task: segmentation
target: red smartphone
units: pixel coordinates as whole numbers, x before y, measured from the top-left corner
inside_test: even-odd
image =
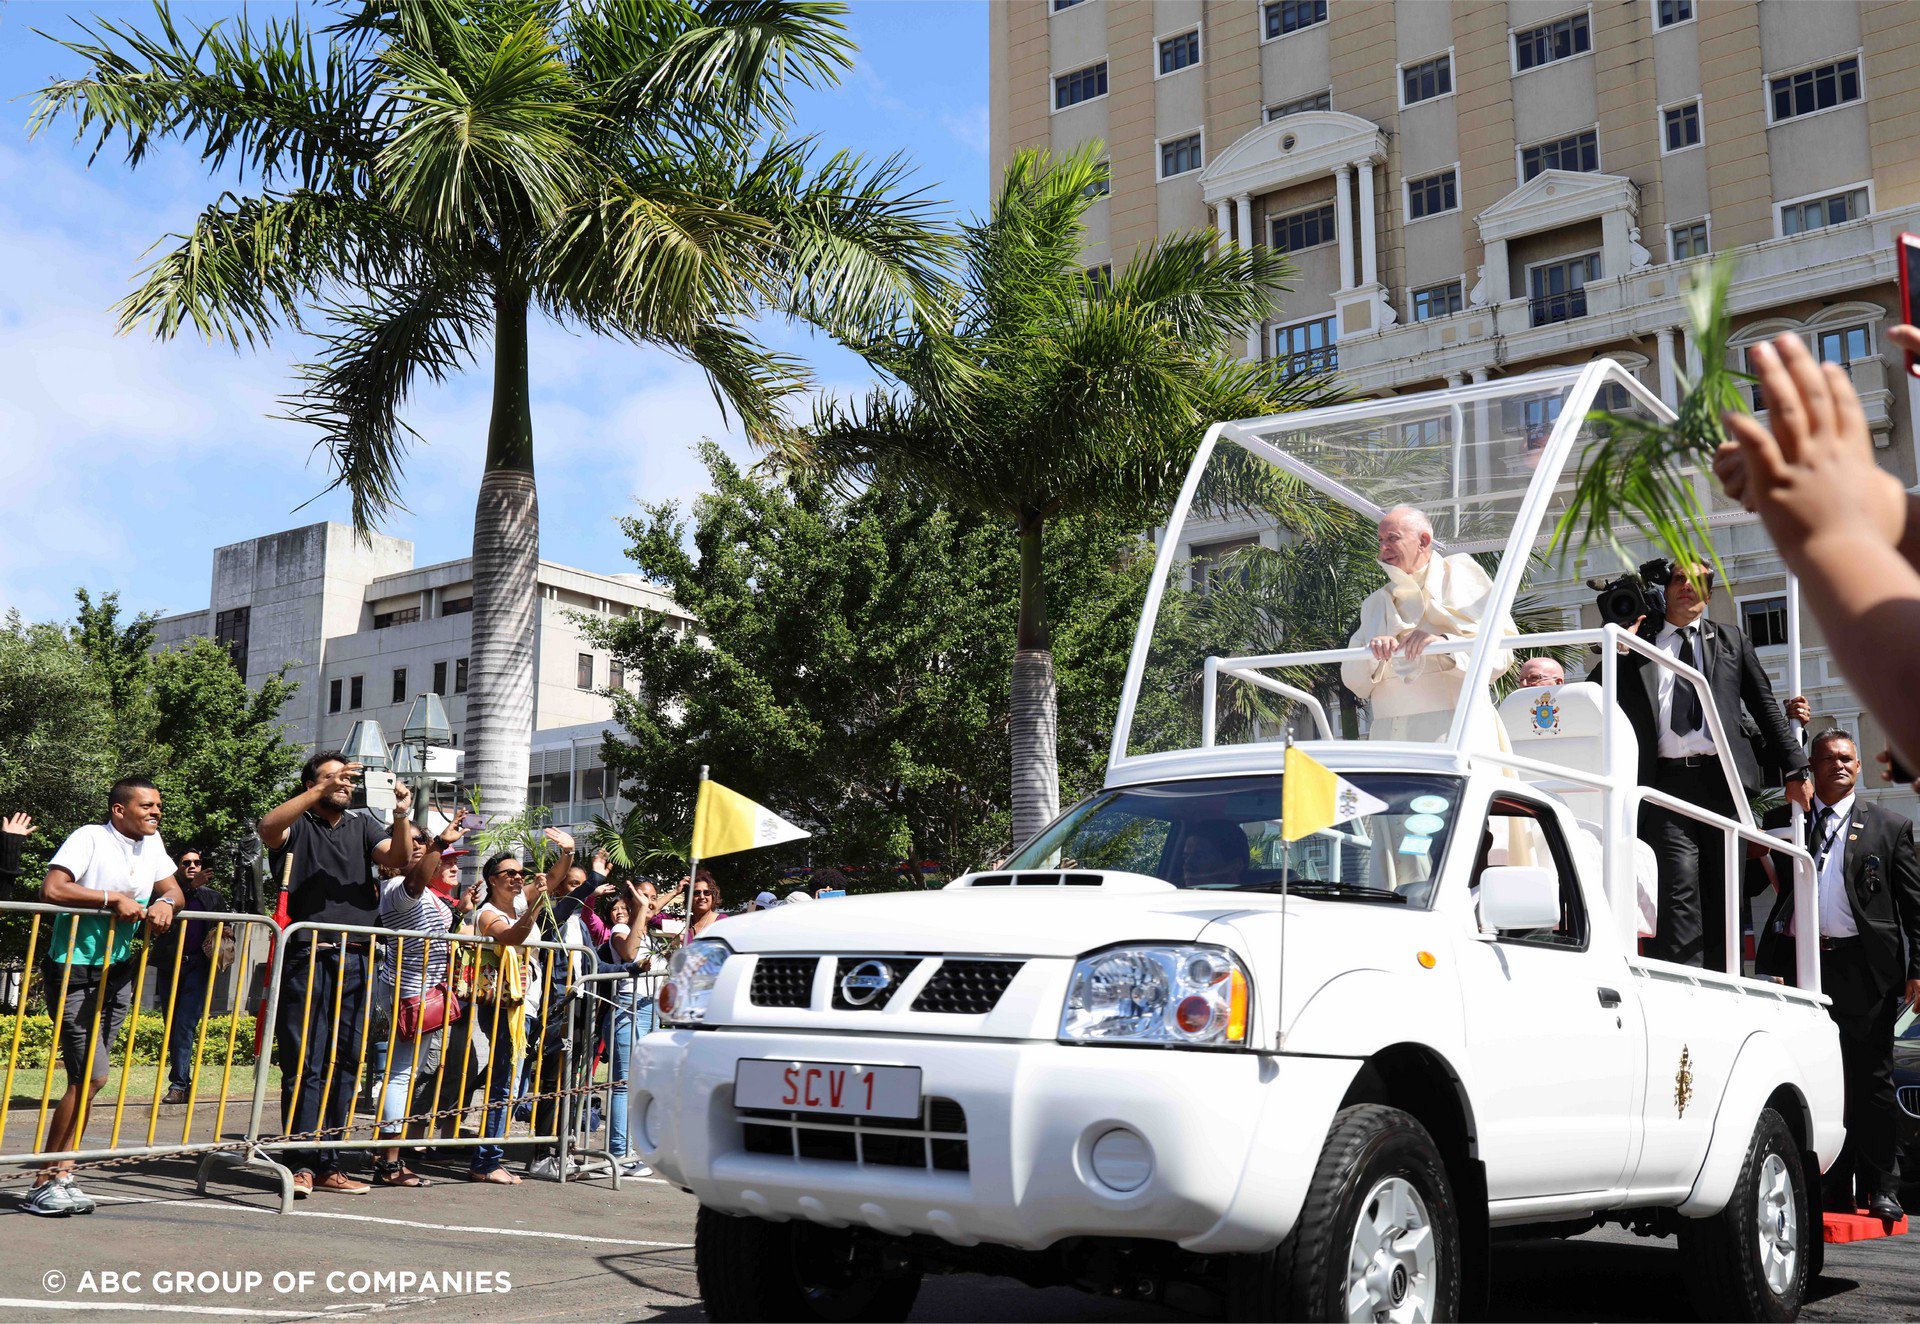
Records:
[[[1916,307],[1915,299],[1920,297],[1920,235],[1910,232],[1901,232],[1897,239],[1897,248],[1901,320],[1910,325],[1920,325],[1920,307]],[[1912,376],[1920,376],[1920,365],[1910,350],[1906,355],[1907,372]]]

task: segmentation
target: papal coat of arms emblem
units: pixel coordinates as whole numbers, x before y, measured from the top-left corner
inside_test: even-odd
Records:
[[[1560,721],[1560,710],[1551,692],[1543,692],[1531,707],[1531,719],[1532,727],[1536,734],[1557,734]]]

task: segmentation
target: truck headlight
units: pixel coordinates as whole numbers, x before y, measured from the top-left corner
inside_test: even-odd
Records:
[[[1068,1042],[1127,1043],[1206,1047],[1244,1047],[1247,1038],[1250,983],[1243,966],[1234,955],[1218,947],[1194,945],[1133,945],[1113,948],[1082,958],[1074,968],[1060,1026],[1060,1040]]]
[[[663,1024],[683,1026],[697,1024],[704,1020],[712,991],[723,965],[732,954],[727,944],[720,939],[700,939],[682,946],[671,958],[667,976],[657,996],[656,1006]]]

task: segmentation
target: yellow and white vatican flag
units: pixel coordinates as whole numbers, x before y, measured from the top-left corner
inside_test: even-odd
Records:
[[[703,766],[695,812],[691,856],[696,861],[807,838],[811,835],[761,805],[707,778]]]
[[[1361,790],[1289,743],[1285,752],[1282,797],[1282,838],[1290,843],[1357,817],[1382,811],[1388,807],[1384,801]]]

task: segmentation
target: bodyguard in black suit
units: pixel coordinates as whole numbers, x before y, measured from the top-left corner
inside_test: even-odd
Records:
[[[1639,622],[1639,636],[1703,673],[1730,744],[1740,785],[1752,792],[1762,788],[1762,770],[1749,741],[1740,738],[1742,707],[1757,726],[1773,764],[1786,770],[1786,794],[1804,807],[1810,798],[1806,757],[1793,737],[1750,642],[1739,628],[1714,622],[1705,616],[1713,585],[1711,568],[1704,571],[1705,597],[1697,593],[1677,569],[1666,587],[1667,614],[1663,620]],[[1617,701],[1638,737],[1639,783],[1727,817],[1739,817],[1697,691],[1670,670],[1630,651],[1622,659]],[[1727,966],[1722,958],[1724,913],[1723,834],[1697,820],[1650,805],[1641,814],[1639,835],[1653,847],[1660,865],[1657,931],[1645,948],[1648,956],[1693,965]],[[1598,667],[1588,677],[1600,680]]]
[[[1833,999],[1829,1011],[1839,1027],[1845,1076],[1846,1146],[1829,1179],[1835,1205],[1851,1210],[1864,1194],[1871,1214],[1886,1219],[1899,1219],[1896,1102],[1892,1077],[1894,1023],[1903,1007],[1920,995],[1920,867],[1909,820],[1855,797],[1860,768],[1856,744],[1848,733],[1829,729],[1814,739],[1812,758],[1816,810],[1806,818],[1806,846],[1814,858],[1818,883],[1822,989]],[[1791,888],[1782,886],[1761,936],[1755,969],[1791,980],[1795,967]],[[1789,817],[1783,808],[1768,817],[1768,826],[1785,826]]]

